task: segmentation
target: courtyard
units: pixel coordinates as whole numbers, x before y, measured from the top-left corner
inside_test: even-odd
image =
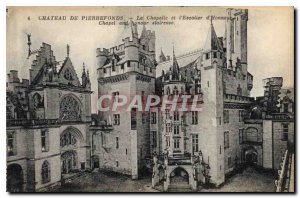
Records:
[[[151,175],[145,177],[138,180],[133,180],[128,176],[118,174],[109,172],[95,172],[86,173],[71,180],[66,182],[59,188],[54,191],[57,192],[160,192],[157,190],[151,188]],[[274,192],[275,188],[274,182],[275,178],[272,173],[254,169],[249,167],[244,170],[240,173],[236,174],[231,177],[222,185],[218,188],[211,188],[207,189],[199,187],[199,192]]]

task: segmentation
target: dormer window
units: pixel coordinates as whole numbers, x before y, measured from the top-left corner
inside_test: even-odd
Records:
[[[121,64],[121,69],[124,70],[124,64]]]
[[[105,75],[106,71],[106,68],[103,68],[103,72]]]

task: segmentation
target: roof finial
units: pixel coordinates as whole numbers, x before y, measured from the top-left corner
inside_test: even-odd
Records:
[[[212,20],[213,20],[213,16],[211,16],[210,19],[210,24],[213,25]]]
[[[175,57],[175,56],[174,43],[173,41],[173,57]]]
[[[68,43],[67,45],[67,57],[69,57],[70,49],[70,47]]]

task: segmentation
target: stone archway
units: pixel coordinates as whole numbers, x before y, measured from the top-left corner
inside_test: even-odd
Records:
[[[78,153],[80,154],[81,151],[83,146],[84,140],[82,133],[76,128],[74,127],[68,127],[61,133],[60,137],[60,141],[61,161],[61,170],[62,174],[67,174],[78,171],[80,163],[78,157],[79,159]]]
[[[184,169],[180,167],[176,167],[170,174],[170,187],[173,188],[190,188],[189,181],[189,176],[188,172]]]
[[[244,162],[251,165],[252,164],[257,164],[258,160],[258,155],[257,150],[253,147],[247,147],[249,148],[245,148],[243,153],[244,157],[243,155],[244,159]]]
[[[22,167],[18,164],[9,164],[7,168],[7,191],[10,192],[22,192],[23,190],[23,185],[24,181],[23,178],[23,171]]]
[[[97,155],[93,155],[92,158],[92,163],[93,169],[98,168],[100,168],[99,156]]]

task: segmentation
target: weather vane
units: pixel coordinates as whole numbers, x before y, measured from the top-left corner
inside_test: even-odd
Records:
[[[27,34],[29,33],[25,33],[27,36],[28,43],[27,41],[28,49],[28,54],[27,59],[33,54],[34,54],[38,52],[38,50],[31,51],[31,43],[32,45],[31,40],[31,33]]]

